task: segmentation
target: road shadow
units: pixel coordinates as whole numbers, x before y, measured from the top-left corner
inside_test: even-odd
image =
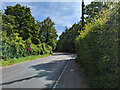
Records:
[[[28,80],[35,78],[40,78],[45,77],[46,80],[50,80],[55,81],[56,80],[63,69],[68,60],[56,60],[58,61],[53,61],[48,63],[38,64],[28,67],[30,69],[32,69],[38,72],[36,75],[31,76],[20,79],[15,80],[7,82],[1,83],[0,85],[7,85],[12,84],[18,82],[20,82]],[[45,84],[46,87],[51,88],[52,86],[52,85],[48,83],[49,84]]]

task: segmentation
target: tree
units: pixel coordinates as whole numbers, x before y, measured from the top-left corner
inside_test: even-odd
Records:
[[[77,24],[76,23],[72,25],[72,27],[68,29],[67,27],[65,30],[65,32],[64,32],[60,35],[58,43],[57,48],[58,51],[62,51],[75,52],[75,42],[74,42],[76,38],[79,34],[79,32],[81,29],[81,22]]]
[[[42,22],[42,26],[39,32],[41,41],[48,44],[49,46],[50,44],[53,48],[54,50],[56,46],[56,42],[57,36],[58,38],[57,32],[54,26],[55,25],[53,21],[52,23],[52,20],[48,17]]]
[[[102,9],[103,11],[103,7],[104,9],[108,8],[107,4],[103,4],[103,2],[91,2],[91,4],[89,4],[86,6],[85,7],[85,15],[87,15],[86,19],[85,17],[86,21],[93,22],[91,21],[95,20],[95,16],[100,14],[99,13]]]
[[[9,60],[11,58],[17,58],[27,56],[29,55],[26,49],[26,43],[31,43],[31,50],[30,55],[49,54],[47,53],[52,54],[52,47],[48,45],[48,47],[45,47],[45,42],[42,42],[41,44],[41,35],[43,34],[42,32],[46,32],[43,28],[43,30],[41,33],[42,27],[42,26],[45,27],[41,24],[43,23],[38,21],[35,22],[35,20],[33,16],[31,14],[30,8],[23,6],[22,6],[19,4],[18,4],[14,6],[7,6],[7,9],[5,9],[5,14],[2,14],[2,17],[0,17],[0,22],[1,20],[0,24],[2,24],[2,30],[0,33],[0,37],[1,35],[2,37],[2,48],[0,46],[0,49],[2,49],[0,52],[0,54],[4,60]],[[55,45],[53,45],[55,49],[56,46],[55,42],[56,38],[55,37],[52,41],[50,35],[52,36],[54,37],[56,34],[54,31],[56,29],[53,26],[50,28],[51,32],[49,33],[48,32],[51,42]],[[53,34],[51,35],[51,33],[52,32],[54,32]],[[1,16],[1,11],[0,14]],[[49,39],[47,42],[48,43]],[[1,40],[1,37],[0,38]]]
[[[34,18],[31,14],[30,8],[28,7],[22,6],[19,4],[14,5],[16,6],[7,6],[7,9],[5,9],[5,14],[7,15],[11,15],[9,16],[14,17],[15,21],[14,25],[17,26],[14,28],[18,31],[15,31],[21,35],[18,35],[24,39],[22,40],[25,40],[29,38],[31,34],[34,34],[35,33],[34,29],[35,31],[35,22]]]
[[[7,15],[2,14],[2,31],[6,31],[7,35],[8,36],[12,36],[10,35],[17,31],[15,28],[17,27],[15,24],[15,16]]]

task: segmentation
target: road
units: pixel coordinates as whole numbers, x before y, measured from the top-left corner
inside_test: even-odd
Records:
[[[85,81],[85,77],[81,71],[79,64],[75,63],[75,59],[76,55],[75,54],[61,53],[57,53],[53,55],[51,55],[51,56],[39,59],[26,62],[10,66],[2,68],[2,83],[1,82],[0,86],[2,85],[2,88],[85,88],[86,86]]]

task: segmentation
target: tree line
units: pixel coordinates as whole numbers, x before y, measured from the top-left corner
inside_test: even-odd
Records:
[[[79,22],[72,25],[72,27],[68,28],[66,28],[64,32],[60,35],[58,42],[57,50],[60,51],[67,51],[75,53],[76,52],[75,49],[75,39],[79,36],[81,31],[82,31],[82,20],[79,21]],[[108,8],[109,8],[107,4],[103,4],[102,2],[91,2],[91,4],[87,5],[86,7],[85,5],[84,11],[84,15],[86,15],[86,17],[84,19],[84,24],[88,23],[87,22],[91,23],[93,21],[97,18],[99,18],[95,16],[99,16],[99,12],[104,9],[104,10]]]
[[[2,53],[2,59],[7,60],[10,58],[17,58],[26,56],[31,55],[37,55],[41,54],[41,55],[53,52],[51,51],[56,49],[57,40],[57,36],[58,38],[57,32],[54,26],[56,24],[48,17],[43,21],[42,22],[38,21],[37,22],[33,16],[32,16],[30,8],[26,6],[22,6],[19,4],[14,5],[16,6],[7,6],[7,8],[4,13],[0,12],[2,16],[2,18],[0,18],[2,21],[2,32],[0,32],[0,33],[2,36],[2,50],[1,55]],[[30,43],[31,43],[31,49],[32,49],[30,53],[28,54],[27,50],[26,49],[27,45],[25,44]],[[47,48],[46,46],[47,44]]]
[[[108,3],[104,4],[103,2],[90,2],[92,3],[86,6],[85,7],[85,12],[86,16],[84,20],[85,25],[83,28],[83,30],[81,30],[81,21],[76,24],[74,24],[70,29],[66,28],[65,32],[62,33],[58,42],[58,46],[57,47],[58,51],[63,51],[76,52],[77,54],[77,62],[79,62],[86,76],[88,86],[94,88],[118,88],[120,79],[119,80],[120,74],[120,69],[118,59],[119,59],[118,56],[119,53],[118,48],[119,48],[118,41],[120,40],[119,36],[120,20],[120,2]]]

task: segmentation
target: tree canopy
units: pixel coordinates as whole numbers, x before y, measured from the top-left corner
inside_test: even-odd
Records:
[[[5,13],[2,14],[2,47],[3,45],[2,52],[2,58],[6,60],[7,60],[10,58],[18,57],[17,58],[21,57],[29,55],[28,54],[28,52],[26,50],[26,43],[31,43],[31,50],[30,54],[33,55],[37,55],[41,54],[52,53],[52,49],[53,51],[56,47],[57,35],[58,37],[57,32],[54,26],[55,25],[49,17],[48,17],[44,20],[40,22],[41,21],[36,21],[34,17],[32,16],[30,8],[26,6],[22,6],[19,4],[14,5],[16,6],[7,6],[7,9],[5,9]],[[48,45],[46,48],[46,44],[48,44]]]
[[[15,23],[10,23],[15,25],[14,29],[16,29],[16,32],[20,34],[19,36],[23,38],[23,40],[25,40],[29,38],[31,34],[34,34],[36,30],[34,29],[36,29],[35,26],[35,20],[33,16],[31,14],[30,8],[28,7],[22,6],[19,4],[14,5],[16,6],[7,6],[7,9],[5,9],[5,15],[7,15],[7,17],[11,20],[13,16],[13,19]]]

